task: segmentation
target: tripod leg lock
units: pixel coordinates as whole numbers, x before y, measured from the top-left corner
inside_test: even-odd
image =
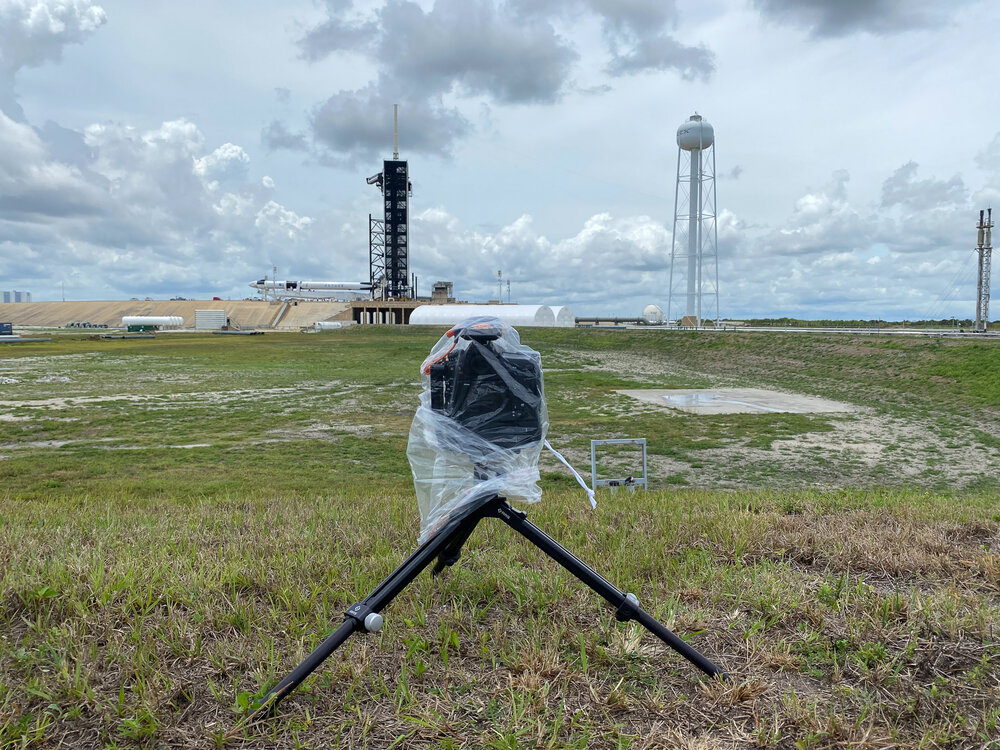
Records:
[[[627,593],[615,613],[615,619],[621,622],[626,622],[632,620],[636,614],[640,609],[639,603],[636,596],[631,593]]]
[[[355,621],[356,625],[355,630],[360,630],[367,633],[376,633],[380,631],[384,622],[384,618],[365,603],[361,602],[353,605],[346,611],[345,616]]]
[[[507,503],[505,498],[497,498],[500,502],[496,505],[495,515],[515,529],[520,527],[522,522],[526,520],[527,514],[522,510],[513,507]]]

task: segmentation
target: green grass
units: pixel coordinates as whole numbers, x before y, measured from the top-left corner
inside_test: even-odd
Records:
[[[405,451],[421,362],[439,332],[375,327],[316,335],[274,334],[250,338],[174,335],[135,341],[62,340],[0,350],[0,375],[17,379],[0,394],[0,747],[637,747],[990,747],[1000,735],[1000,607],[1000,517],[996,462],[955,468],[958,455],[995,456],[1000,448],[996,348],[981,342],[904,341],[802,334],[673,334],[530,329],[522,338],[543,353],[553,441],[586,473],[590,437],[647,437],[653,492],[600,493],[596,513],[559,463],[544,459],[544,501],[528,509],[531,519],[733,674],[732,684],[713,684],[635,624],[618,624],[600,599],[495,520],[481,523],[458,564],[436,579],[422,574],[389,608],[381,635],[353,638],[284,703],[281,717],[254,727],[237,727],[255,695],[288,672],[415,546],[419,523]],[[856,415],[686,415],[642,406],[617,393],[621,388],[765,386],[843,399],[864,408]],[[871,439],[872,424],[884,426],[885,449],[871,462],[850,441]]]

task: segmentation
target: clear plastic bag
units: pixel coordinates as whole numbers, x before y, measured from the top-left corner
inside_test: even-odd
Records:
[[[517,330],[496,318],[475,316],[452,328],[437,342],[421,366],[422,389],[419,406],[411,426],[407,452],[421,515],[421,543],[434,534],[452,513],[500,495],[512,500],[531,503],[540,501],[538,461],[548,427],[540,355],[520,342]]]

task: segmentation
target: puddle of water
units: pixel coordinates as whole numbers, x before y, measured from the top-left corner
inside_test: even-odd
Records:
[[[713,403],[718,400],[719,395],[715,393],[683,393],[685,394],[669,395],[662,396],[670,406],[699,406]]]
[[[853,405],[802,394],[785,393],[756,388],[715,388],[711,389],[657,389],[623,390],[617,392],[644,402],[693,414],[754,413],[758,414],[779,413],[846,413],[858,411]]]
[[[670,407],[696,407],[715,406],[727,404],[741,406],[765,413],[777,413],[785,410],[769,407],[748,401],[724,397],[720,394],[711,392],[702,392],[698,393],[686,393],[662,396]]]

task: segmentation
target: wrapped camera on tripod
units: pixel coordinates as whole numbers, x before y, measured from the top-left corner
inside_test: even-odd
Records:
[[[419,406],[410,430],[408,450],[421,517],[421,542],[427,540],[453,512],[498,496],[529,503],[540,501],[538,461],[548,426],[539,353],[521,344],[516,329],[493,317],[469,318],[444,334],[421,366],[422,390]]]
[[[617,621],[637,621],[707,674],[729,679],[720,668],[642,609],[636,597],[618,589],[527,519],[527,514],[512,507],[507,499],[536,503],[541,497],[537,464],[548,426],[539,353],[521,345],[516,331],[496,318],[482,317],[465,320],[439,340],[421,366],[423,390],[412,425],[407,453],[412,469],[422,522],[419,547],[365,598],[346,609],[344,621],[289,674],[269,690],[249,718],[273,716],[278,704],[354,633],[379,633],[383,624],[382,610],[425,568],[435,561],[434,574],[459,561],[461,548],[482,518],[498,518],[552,558],[614,607]]]

